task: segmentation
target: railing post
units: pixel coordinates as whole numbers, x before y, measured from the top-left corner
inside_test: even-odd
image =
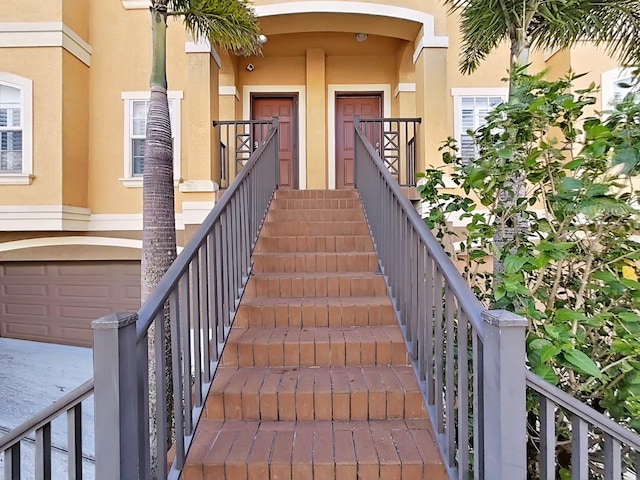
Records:
[[[354,134],[354,187],[358,189],[358,170],[357,166],[358,162],[358,151],[357,153],[358,146],[357,131],[361,128],[360,123],[360,116],[358,115],[353,116]]]
[[[279,175],[279,171],[280,167],[279,162],[279,117],[274,116],[272,119],[272,125],[275,130],[278,130],[276,135],[274,139],[275,143],[276,162],[275,169],[275,184],[276,188],[278,187],[280,178]]]
[[[482,393],[483,407],[478,414],[483,415],[484,467],[486,480],[526,480],[526,379],[525,356],[525,334],[528,323],[525,318],[504,310],[495,310],[482,312],[483,326],[483,364]]]
[[[138,475],[138,413],[137,409],[136,328],[137,314],[115,313],[91,322],[94,335],[94,378],[95,382],[94,397],[95,450],[96,454],[95,473],[96,480],[127,479],[135,479]]]

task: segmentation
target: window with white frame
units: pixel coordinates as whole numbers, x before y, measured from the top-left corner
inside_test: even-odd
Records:
[[[30,184],[32,179],[32,137],[31,133],[32,109],[32,84],[31,80],[5,73],[0,72],[0,184]]]
[[[498,105],[506,100],[508,96],[508,90],[504,88],[454,88],[451,93],[454,98],[454,135],[458,143],[459,150],[458,154],[464,160],[469,161],[477,157],[478,153],[474,141],[473,136],[468,133],[474,131],[485,124],[486,118],[490,111]]]
[[[636,95],[636,99],[640,98],[640,89],[638,85],[633,85],[633,72],[631,68],[622,68],[620,67],[604,72],[601,77],[602,109],[607,111],[616,103],[624,99],[628,94],[633,93]]]
[[[144,150],[146,134],[147,116],[149,101],[149,92],[123,92],[122,97],[124,101],[125,120],[124,125],[124,176],[120,180],[127,187],[141,187],[144,168]],[[178,182],[180,178],[180,136],[181,108],[180,102],[183,96],[182,91],[169,91],[168,95],[173,147],[174,181]]]

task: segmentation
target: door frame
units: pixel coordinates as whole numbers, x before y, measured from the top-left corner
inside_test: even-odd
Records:
[[[293,108],[292,135],[295,140],[294,142],[292,156],[292,182],[291,189],[300,189],[299,184],[299,157],[298,140],[296,138],[300,123],[299,116],[299,97],[297,93],[283,92],[274,93],[266,92],[255,92],[250,94],[250,110],[251,119],[253,116],[253,107],[255,99],[264,99],[283,98],[292,100]]]
[[[306,188],[306,122],[300,119],[306,119],[306,87],[303,85],[243,85],[243,106],[242,111],[244,120],[250,120],[251,116],[252,98],[257,97],[294,97],[294,104],[297,126],[297,167],[298,183],[297,188],[302,190]]]
[[[353,95],[361,94],[366,95],[382,94],[383,117],[391,117],[391,84],[328,84],[327,113],[327,127],[328,149],[327,155],[328,159],[328,189],[336,189],[336,109],[337,97],[342,94]]]

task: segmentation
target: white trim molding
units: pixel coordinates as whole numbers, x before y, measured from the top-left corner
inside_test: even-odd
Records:
[[[238,101],[240,101],[240,93],[236,86],[230,85],[220,85],[219,88],[219,95],[222,96],[235,96]]]
[[[143,216],[140,212],[133,214],[91,214],[87,230],[90,231],[141,231],[143,228]],[[176,230],[184,230],[183,214],[177,213],[175,216]]]
[[[0,231],[87,231],[91,212],[89,209],[64,205],[0,205]]]
[[[204,221],[215,205],[215,202],[212,201],[208,202],[182,202],[183,220],[185,225],[200,225]]]
[[[65,24],[61,22],[2,22],[0,25],[0,47],[62,47],[85,64],[90,67],[92,50],[91,46],[75,32]]]
[[[151,5],[151,4],[150,0],[122,0],[122,4],[125,9],[149,9]]]
[[[21,106],[22,156],[22,172],[0,173],[0,185],[30,185],[34,177],[33,174],[33,80],[4,72],[0,72],[0,83],[20,90]]]
[[[209,53],[217,64],[218,68],[221,68],[222,64],[221,58],[215,47],[206,39],[202,39],[196,42],[190,41],[185,42],[185,53]]]
[[[186,180],[182,181],[179,185],[179,191],[184,193],[207,192],[214,192],[219,189],[219,185],[215,182],[211,180],[203,180]]]
[[[47,237],[19,240],[0,243],[0,253],[17,250],[44,247],[67,246],[90,246],[109,247],[126,248],[138,250],[142,250],[142,240],[112,237],[88,236],[60,236],[56,237]],[[181,252],[183,247],[177,246],[177,253]]]
[[[119,179],[123,186],[127,188],[141,188],[143,180],[141,176],[133,176],[133,161],[131,140],[132,124],[132,111],[131,106],[134,101],[147,101],[150,97],[150,91],[125,91],[121,93],[121,97],[124,102],[124,117],[123,146],[124,162],[123,177]],[[168,91],[167,94],[171,112],[171,124],[173,140],[173,146],[174,186],[178,187],[181,176],[181,129],[182,125],[181,108],[181,101],[183,98],[183,91]]]
[[[416,88],[416,83],[398,83],[394,91],[394,97],[398,97],[399,94],[403,92],[416,92],[417,86]]]
[[[298,95],[298,174],[298,181],[299,189],[303,190],[306,189],[306,176],[307,172],[306,155],[306,87],[303,85],[244,85],[243,92],[243,120],[249,120],[251,112],[251,93],[293,93]]]
[[[327,155],[328,161],[328,188],[332,190],[336,188],[336,120],[336,109],[335,111],[337,93],[348,92],[355,92],[372,93],[383,92],[383,117],[391,117],[391,84],[328,84],[327,107],[327,127],[328,149]]]

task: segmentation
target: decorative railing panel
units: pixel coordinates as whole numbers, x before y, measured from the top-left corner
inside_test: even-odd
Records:
[[[383,161],[387,169],[400,186],[416,186],[417,153],[416,148],[417,128],[421,122],[421,118],[379,118],[377,119],[360,119],[360,126],[365,135]]]

